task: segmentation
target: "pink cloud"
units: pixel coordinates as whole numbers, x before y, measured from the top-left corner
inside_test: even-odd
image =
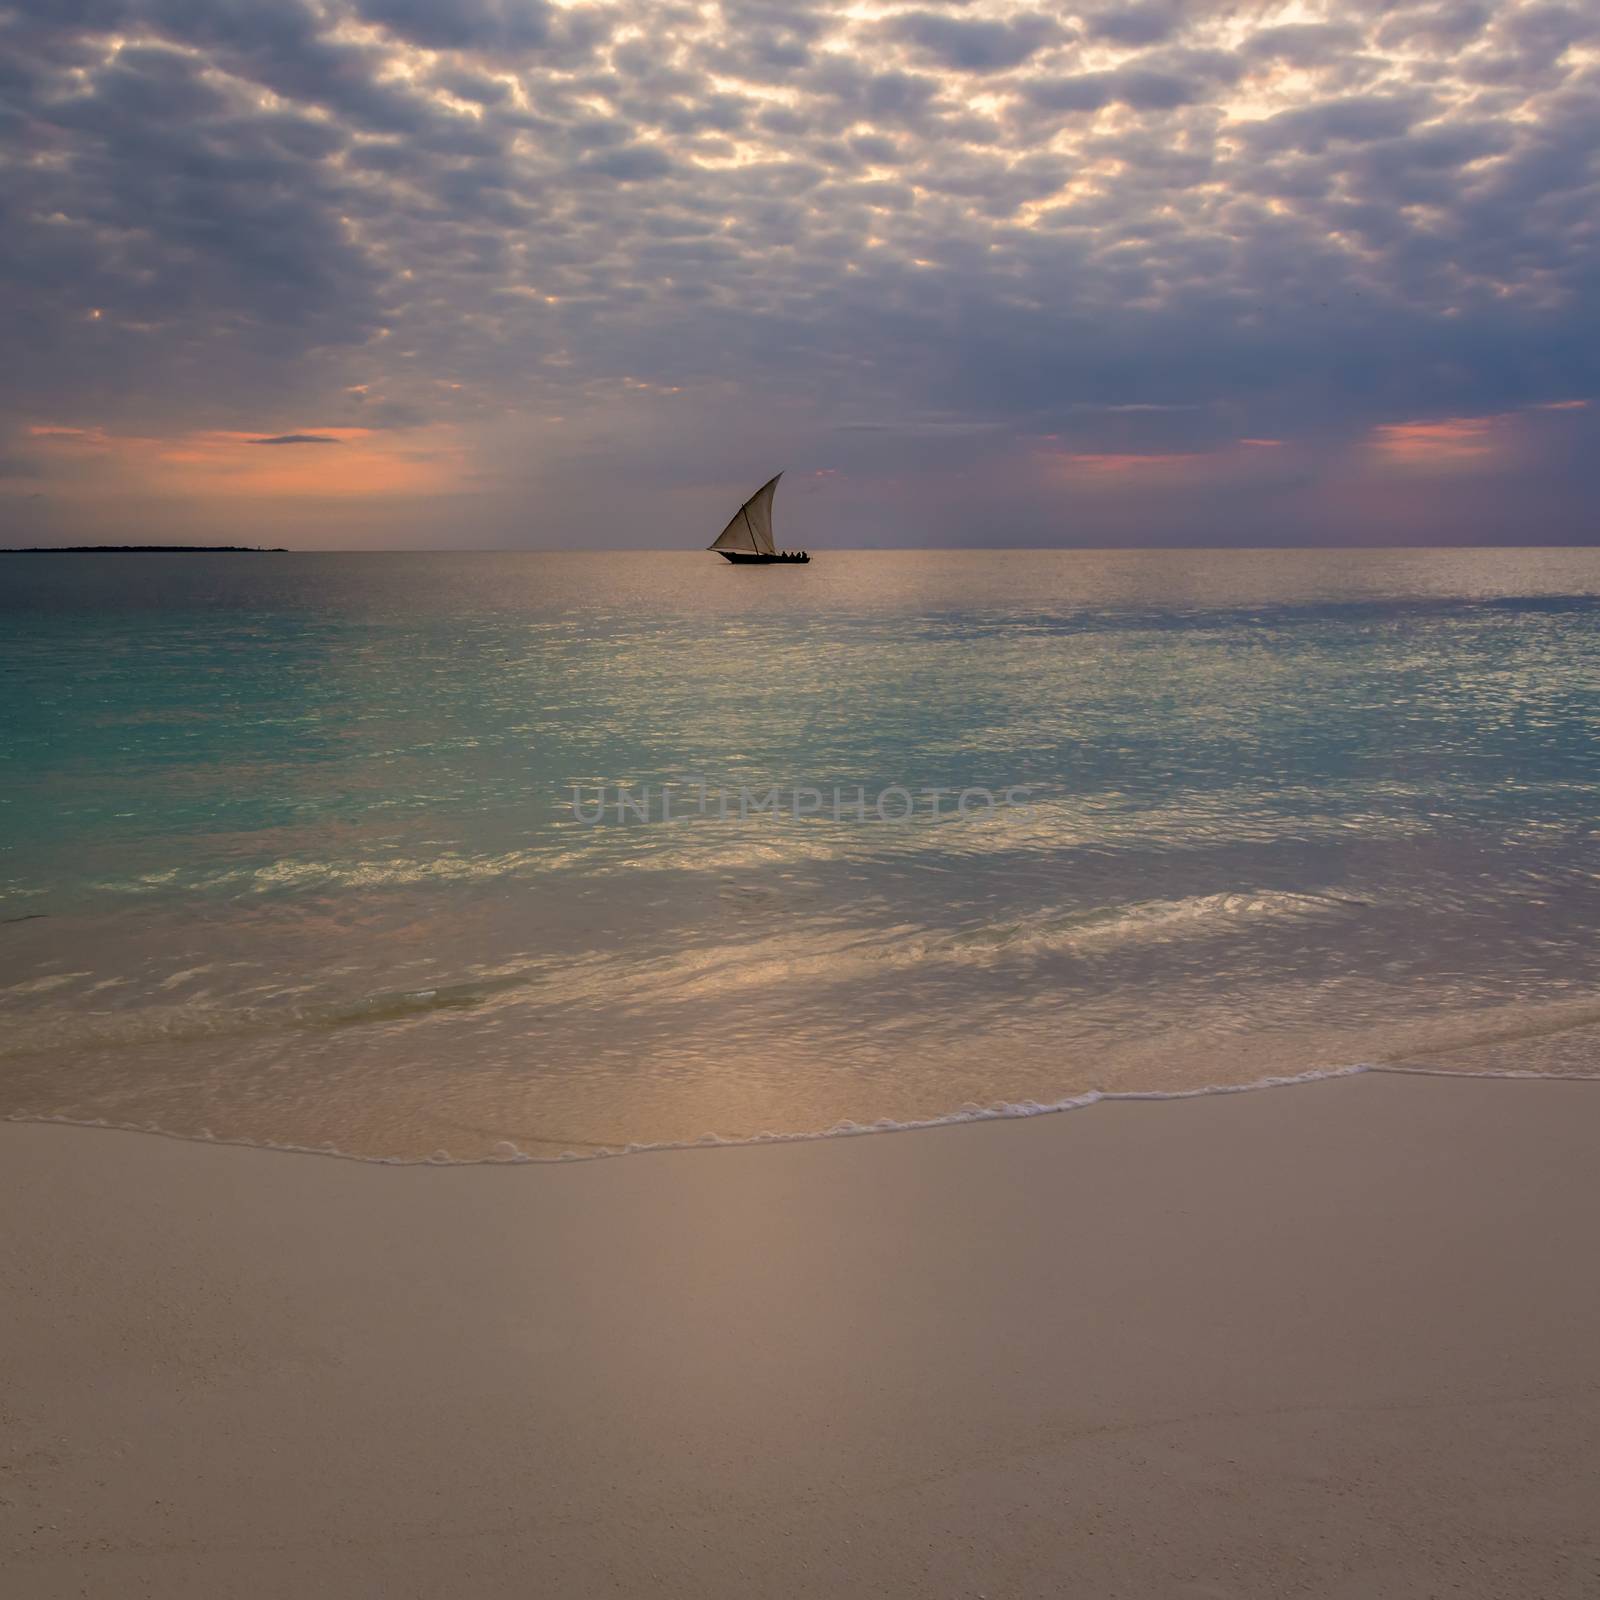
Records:
[[[1430,465],[1447,466],[1480,461],[1495,455],[1500,447],[1496,434],[1507,420],[1502,414],[1476,417],[1453,417],[1376,425],[1369,438],[1370,445],[1388,460],[1408,465]]]

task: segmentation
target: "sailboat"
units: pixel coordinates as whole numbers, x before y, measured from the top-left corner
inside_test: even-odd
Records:
[[[745,564],[809,563],[808,552],[780,552],[775,547],[772,534],[772,503],[781,472],[765,484],[741,506],[724,530],[708,548],[719,553],[729,562]]]

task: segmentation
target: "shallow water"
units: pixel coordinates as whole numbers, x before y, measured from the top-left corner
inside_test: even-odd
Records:
[[[696,555],[9,556],[0,570],[0,1114],[71,1117],[388,1157],[534,1155],[945,1116],[966,1106],[1065,1099],[1091,1090],[1172,1092],[1371,1060],[1585,1071],[1600,1009],[1594,821],[1600,796],[1600,559],[1586,551],[839,553],[800,569],[742,570]],[[820,809],[801,817],[739,814],[739,791],[772,788],[817,790]],[[652,820],[582,821],[579,805],[649,787]],[[982,789],[1026,803],[932,808],[926,789]],[[911,820],[879,820],[872,798],[897,785],[917,803]],[[659,821],[664,784],[681,817]]]

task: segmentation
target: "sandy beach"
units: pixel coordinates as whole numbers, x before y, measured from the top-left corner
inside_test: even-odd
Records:
[[[1600,1600],[1600,3],[1577,0],[1100,0],[1095,4],[576,0],[0,0],[0,915],[0,1600]]]
[[[2,1126],[4,1453],[0,1466],[0,1587],[14,1596],[475,1596],[578,1595],[1589,1596],[1600,1588],[1600,1279],[1592,1269],[1600,1173],[1600,1083],[1369,1075],[1275,1089],[895,1135],[504,1168],[396,1168],[51,1125]]]

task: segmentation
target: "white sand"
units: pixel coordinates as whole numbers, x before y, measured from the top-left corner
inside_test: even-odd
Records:
[[[8,1596],[681,1596],[1480,1597],[1533,1600],[1600,1595],[1600,1084],[1372,1076],[1211,1099],[1107,1106],[1029,1121],[774,1147],[689,1151],[557,1167],[399,1169],[62,1127],[0,1125],[0,1380],[0,1592]]]

